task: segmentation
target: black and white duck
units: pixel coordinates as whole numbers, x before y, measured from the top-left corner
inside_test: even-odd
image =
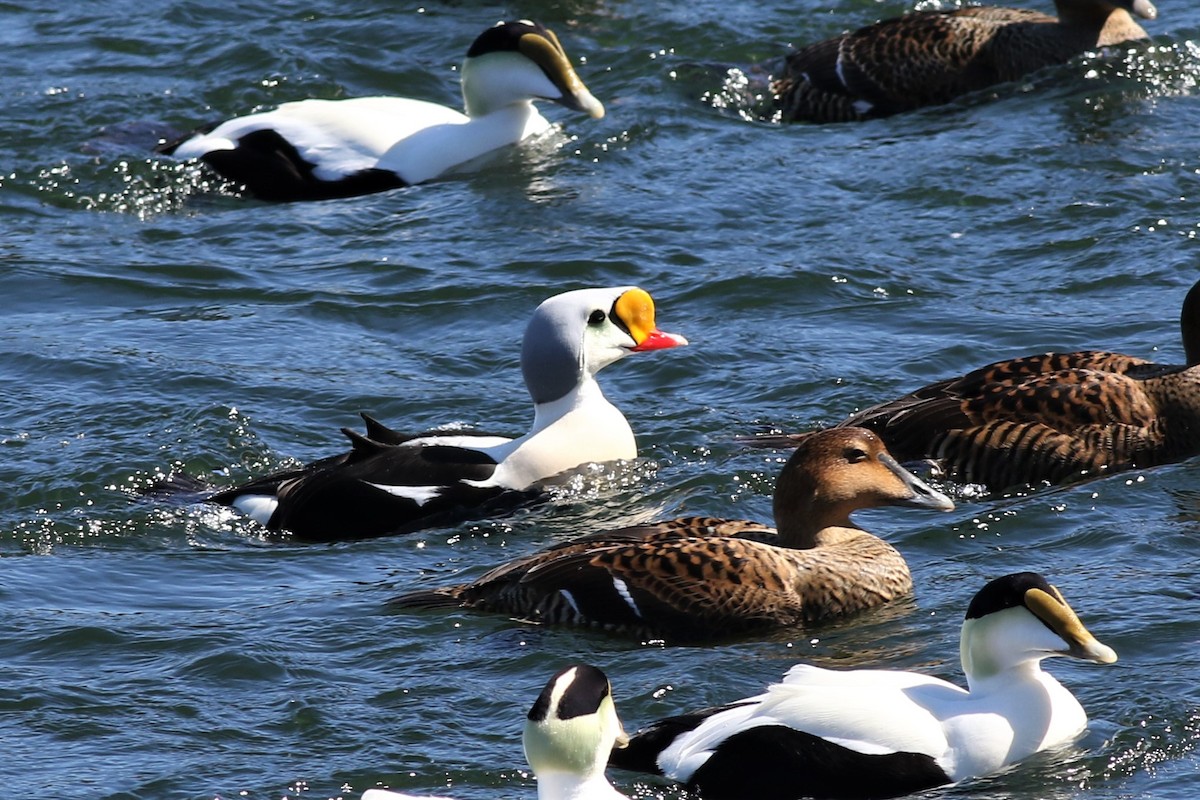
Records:
[[[183,159],[198,158],[225,177],[244,186],[256,197],[271,201],[318,200],[365,194],[429,181],[466,162],[549,130],[550,124],[538,111],[533,101],[545,99],[600,119],[605,109],[581,81],[554,33],[538,23],[525,20],[499,23],[483,32],[470,47],[460,73],[465,112],[419,99],[381,96],[334,100],[312,99],[286,103],[273,110],[232,119],[205,131],[159,146],[159,151]]]
[[[904,558],[893,546],[853,524],[849,516],[856,510],[895,504],[945,510],[954,508],[951,501],[901,467],[888,453],[879,437],[868,430],[847,428],[817,432],[803,437],[779,476],[773,500],[776,529],[746,520],[688,517],[585,536],[493,569],[472,583],[410,593],[395,599],[392,604],[412,608],[464,607],[513,615],[541,623],[594,626],[632,635],[692,640],[742,633],[751,629],[811,623],[872,608],[911,593],[913,583]]]
[[[353,539],[407,532],[490,509],[505,509],[511,501],[540,489],[548,480],[587,463],[634,459],[638,455],[634,435],[624,415],[606,399],[595,377],[601,369],[631,354],[686,345],[684,337],[660,331],[655,324],[655,306],[649,294],[636,286],[576,290],[554,296],[539,305],[524,332],[520,366],[534,405],[534,420],[529,433],[514,439],[462,430],[403,435],[366,416],[366,435],[343,428],[352,445],[351,451],[212,493],[207,499],[237,509],[274,531],[284,531],[305,540]]]
[[[991,581],[971,600],[961,632],[961,662],[968,689],[922,673],[865,669],[842,671],[800,664],[764,693],[725,705],[658,721],[632,736],[627,748],[614,750],[609,765],[666,776],[711,800],[795,800],[799,798],[886,798],[986,775],[1043,750],[1071,742],[1087,728],[1087,714],[1071,692],[1040,667],[1044,658],[1061,655],[1107,665],[1118,660],[1114,650],[1094,639],[1059,592],[1041,576],[1027,571]]]

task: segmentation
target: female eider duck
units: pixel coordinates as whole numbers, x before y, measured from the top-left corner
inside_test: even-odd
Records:
[[[770,85],[781,121],[840,122],[883,117],[921,107],[946,103],[961,95],[1020,78],[1039,69],[1061,63],[1090,50],[1148,37],[1130,14],[1153,20],[1158,13],[1149,0],[1055,0],[1058,18],[1033,11],[1000,7],[972,6],[942,11],[917,11],[808,46],[788,56],[781,74]]]
[[[306,540],[354,539],[407,532],[463,516],[486,505],[506,504],[513,494],[537,489],[546,481],[583,464],[636,458],[634,434],[622,413],[605,398],[594,374],[632,353],[687,345],[686,338],[656,329],[654,304],[648,293],[634,286],[570,291],[548,299],[537,308],[526,329],[521,352],[521,368],[535,407],[532,429],[517,440],[462,431],[402,435],[365,416],[366,436],[343,428],[353,447],[348,453],[319,460],[304,467],[272,474],[214,494],[209,500],[236,508],[274,531],[285,531]]]
[[[551,125],[532,104],[535,99],[549,100],[600,119],[605,110],[579,78],[554,33],[539,24],[525,20],[500,23],[482,33],[470,47],[460,75],[466,113],[427,101],[395,97],[368,97],[338,100],[311,99],[283,104],[275,110],[229,120],[208,131],[159,147],[159,151],[183,159],[198,158],[260,199],[275,201],[317,200],[360,195],[428,181],[469,160],[547,130]]]
[[[809,623],[874,607],[911,592],[912,582],[905,560],[891,545],[852,524],[850,516],[855,510],[886,505],[905,505],[945,510],[954,508],[950,500],[915,477],[891,459],[878,435],[864,429],[840,429],[812,433],[803,439],[781,472],[772,503],[778,532],[754,522],[701,517],[683,518],[587,536],[496,568],[472,583],[408,594],[392,602],[405,607],[464,607],[512,614],[543,623],[597,626],[617,632],[695,641],[757,628]]]
[[[610,752],[625,746],[628,740],[616,712],[608,679],[600,669],[589,665],[572,665],[558,672],[550,679],[528,713],[523,735],[524,753],[537,778],[537,796],[539,800],[629,800],[610,784],[605,775],[605,768]],[[448,800],[444,798],[418,797],[382,789],[370,789],[363,794],[362,800]]]
[[[1116,662],[1117,655],[1088,632],[1059,592],[1037,573],[1013,574],[988,583],[971,601],[961,633],[961,661],[969,689],[920,673],[876,670],[838,671],[800,664],[763,694],[722,706],[662,720],[633,735],[627,748],[613,751],[609,765],[666,776],[684,783],[707,800],[792,800],[796,798],[878,798],[893,797],[993,772],[1037,752],[1069,742],[1086,729],[1087,715],[1075,697],[1039,665],[1044,657],[1062,655],[1104,664]]]
[[[985,485],[994,492],[1026,485],[1057,484],[1119,470],[1158,466],[1200,454],[1200,285],[1198,281],[1185,296],[1180,321],[1187,365],[1161,365],[1133,356],[1105,351],[1049,353],[991,363],[962,376],[932,383],[896,400],[873,406],[848,417],[838,425],[869,428],[880,434],[901,462],[929,460],[953,479]],[[748,441],[765,446],[787,446],[791,439],[784,435],[755,437]]]

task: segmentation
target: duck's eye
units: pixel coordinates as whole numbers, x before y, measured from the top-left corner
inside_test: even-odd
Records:
[[[602,323],[606,320],[607,316],[605,312],[601,309],[597,309],[592,311],[587,322],[594,325]]]
[[[848,448],[845,452],[846,460],[850,463],[858,463],[867,460],[868,456],[867,452],[859,448]]]

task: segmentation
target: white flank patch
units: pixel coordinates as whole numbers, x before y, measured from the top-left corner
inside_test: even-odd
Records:
[[[633,599],[626,583],[618,577],[613,576],[612,580],[615,588],[620,597],[628,604],[638,618],[643,618],[640,610]]]
[[[273,495],[264,495],[248,494],[237,497],[231,504],[233,508],[263,525],[267,525],[278,506],[278,498]]]
[[[369,485],[395,496],[413,501],[419,507],[438,496],[444,487],[434,486],[402,486],[379,484],[367,482]]]
[[[864,100],[856,100],[853,104],[854,109],[860,114],[866,114],[873,108],[873,104]]]

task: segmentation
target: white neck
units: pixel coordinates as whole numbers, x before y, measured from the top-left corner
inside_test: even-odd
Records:
[[[1013,763],[1043,749],[1065,743],[1075,738],[1086,728],[1087,718],[1085,711],[1073,695],[1052,676],[1041,669],[1038,661],[1032,660],[987,676],[970,680],[970,715],[977,719],[991,719],[990,725],[996,728],[995,736],[978,738],[975,746],[958,753],[952,777],[988,773]]]
[[[536,405],[534,423],[529,433],[519,439],[486,451],[501,463],[491,478],[483,484],[525,489],[583,464],[636,458],[637,450],[633,433],[622,413],[605,398],[597,382],[590,376],[586,376],[578,387],[560,399]]]
[[[531,436],[553,425],[571,413],[581,408],[598,406],[599,404],[610,405],[594,377],[585,375],[577,387],[562,397],[556,400],[535,404],[535,418],[529,434]]]

